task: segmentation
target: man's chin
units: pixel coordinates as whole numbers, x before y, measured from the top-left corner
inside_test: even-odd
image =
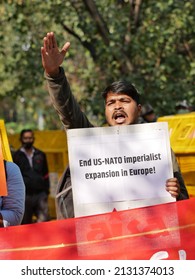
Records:
[[[124,118],[119,118],[115,120],[116,125],[125,125],[126,123],[126,119]]]
[[[127,125],[128,124],[124,118],[123,122],[122,120],[118,121],[117,120],[113,120],[107,124],[110,126],[116,126]]]
[[[113,125],[118,126],[126,125],[128,124],[124,121],[122,122],[115,122],[115,124]]]

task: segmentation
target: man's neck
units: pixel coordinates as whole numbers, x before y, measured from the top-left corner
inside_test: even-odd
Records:
[[[33,152],[33,148],[29,149],[25,149],[25,152],[29,155],[31,155]]]
[[[29,149],[25,149],[23,146],[22,149],[26,154],[31,155],[33,153],[34,149],[33,147]]]

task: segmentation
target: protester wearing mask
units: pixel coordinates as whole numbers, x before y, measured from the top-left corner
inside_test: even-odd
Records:
[[[34,132],[30,129],[23,129],[20,134],[21,147],[15,152],[13,156],[13,160],[19,167],[21,171],[24,181],[26,190],[25,211],[23,219],[21,224],[29,224],[34,221],[33,217],[35,217],[37,222],[43,222],[49,220],[48,197],[50,184],[49,179],[48,166],[46,156],[44,152],[38,149],[33,146],[35,138],[34,137]]]

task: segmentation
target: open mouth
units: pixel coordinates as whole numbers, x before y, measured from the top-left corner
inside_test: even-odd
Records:
[[[117,123],[119,124],[124,123],[124,122],[126,118],[126,116],[125,112],[116,112],[115,114],[114,112],[113,118],[116,122]]]

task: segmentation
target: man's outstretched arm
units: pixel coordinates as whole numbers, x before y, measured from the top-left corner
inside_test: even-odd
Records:
[[[91,127],[93,126],[88,120],[84,113],[81,111],[80,107],[72,93],[70,86],[67,80],[63,68],[59,66],[61,65],[70,46],[69,42],[65,43],[61,50],[58,49],[57,43],[53,32],[49,32],[43,39],[43,46],[41,47],[42,63],[43,67],[45,71],[45,77],[47,81],[47,85],[49,94],[51,98],[53,105],[58,114],[60,119],[63,124],[65,129],[74,128],[78,128]]]

